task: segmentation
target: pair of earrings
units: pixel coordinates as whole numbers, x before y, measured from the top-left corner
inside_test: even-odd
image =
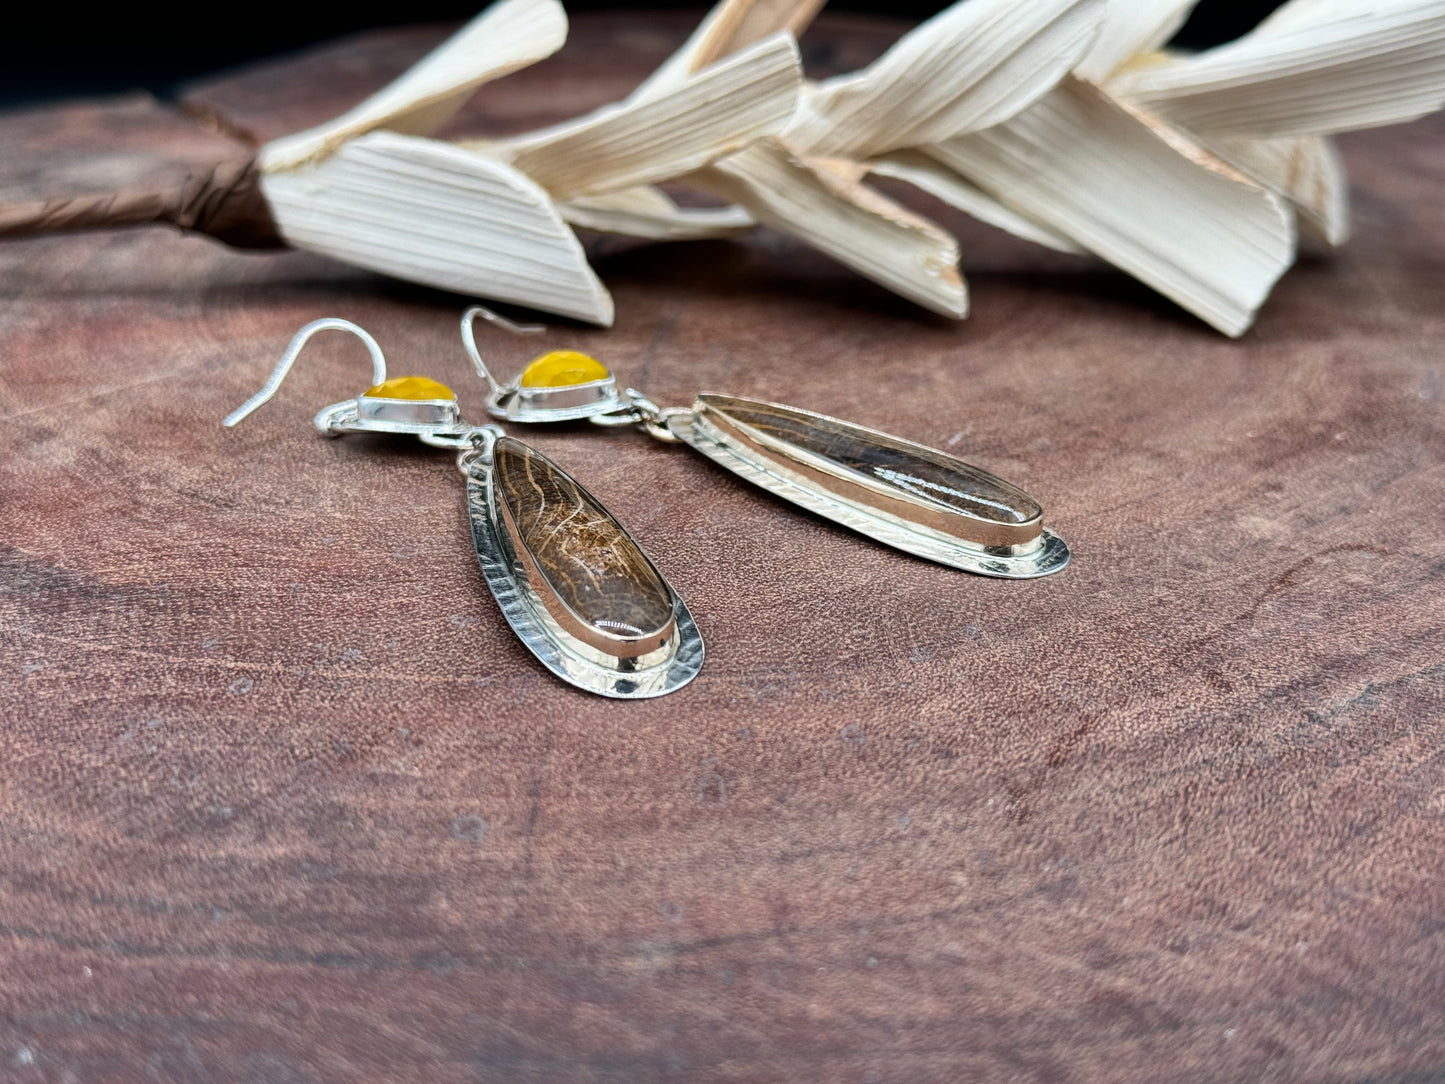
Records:
[[[476,426],[463,420],[454,391],[429,377],[388,377],[383,351],[370,334],[351,322],[328,317],[299,330],[263,388],[223,420],[233,427],[274,395],[311,336],[326,329],[344,330],[360,338],[372,358],[372,386],[360,396],[327,406],[314,417],[317,429],[329,436],[360,432],[412,435],[429,445],[451,450],[463,475],[473,542],[484,577],[508,622],[526,646],[558,677],[593,693],[620,698],[654,697],[679,689],[699,673],[704,653],[702,637],[684,602],[617,519],[586,489],[546,456],[493,423]],[[479,353],[474,333],[477,317],[521,335],[540,332],[474,305],[461,318],[462,343],[488,389],[487,410],[496,419],[524,425],[585,419],[602,426],[633,426],[667,443],[685,443],[739,476],[815,513],[901,550],[954,568],[1004,578],[1034,578],[1062,570],[1070,555],[1065,543],[1042,525],[1042,508],[1033,498],[1008,482],[945,453],[836,418],[750,398],[703,392],[690,407],[661,408],[633,388],[619,389],[614,375],[596,359],[574,351],[552,351],[536,358],[508,383],[498,382]]]

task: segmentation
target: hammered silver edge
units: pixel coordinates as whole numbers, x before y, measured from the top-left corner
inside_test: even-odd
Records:
[[[642,671],[628,672],[612,669],[582,656],[566,646],[573,638],[547,617],[545,608],[532,590],[500,524],[489,480],[469,473],[467,480],[467,509],[477,556],[484,577],[506,620],[524,645],[556,676],[577,687],[596,694],[616,699],[645,699],[669,694],[690,682],[700,671],[705,655],[704,641],[687,606],[669,583],[678,633],[675,652],[666,662]]]
[[[1070,552],[1065,542],[1046,527],[1041,530],[1042,546],[1033,552],[1012,556],[999,556],[879,517],[815,488],[806,486],[771,469],[695,412],[669,419],[669,430],[682,441],[746,481],[865,536],[905,552],[951,567],[991,577],[1010,579],[1034,579],[1061,571],[1069,562]]]

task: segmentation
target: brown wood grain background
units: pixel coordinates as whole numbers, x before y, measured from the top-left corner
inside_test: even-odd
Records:
[[[590,351],[664,403],[704,388],[797,403],[950,449],[1029,488],[1076,555],[1062,576],[1014,584],[948,571],[878,546],[745,487],[686,450],[584,427],[529,433],[627,522],[689,602],[709,642],[704,674],[679,695],[635,704],[596,699],[554,681],[512,637],[483,586],[466,534],[460,480],[445,454],[379,440],[315,436],[313,411],[360,390],[367,371],[355,343],[319,339],[273,404],[232,432],[218,420],[257,387],[297,326],[320,315],[346,316],[377,334],[395,368],[452,382],[474,414],[482,401],[454,332],[462,300],[296,254],[246,255],[161,230],[28,241],[0,246],[0,1073],[4,1081],[1074,1081],[1429,1081],[1445,1079],[1445,185],[1445,124],[1435,120],[1347,139],[1358,229],[1347,249],[1308,256],[1283,280],[1251,334],[1233,343],[1097,263],[1039,252],[923,202],[962,238],[975,315],[961,326],[931,317],[781,237],[667,247],[591,243],[620,315],[613,331],[556,327],[547,342]],[[140,98],[56,105],[0,116],[0,198],[21,198],[165,176],[236,144]],[[557,119],[622,94],[682,37],[684,17],[581,17],[562,56],[484,90],[458,128],[499,133]],[[379,35],[200,86],[189,99],[266,138],[332,114],[405,66],[444,32],[423,28]],[[889,40],[886,25],[833,18],[804,43],[814,72],[856,66]]]

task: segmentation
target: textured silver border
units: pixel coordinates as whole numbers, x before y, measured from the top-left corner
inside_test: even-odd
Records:
[[[440,400],[392,400],[365,396],[327,406],[314,417],[314,425],[324,434],[332,436],[347,432],[425,436],[461,425],[459,409],[454,401]],[[372,409],[379,403],[394,406],[401,404],[418,408],[410,411],[398,407],[387,416],[364,412],[363,401]]]
[[[355,399],[357,424],[374,431],[413,433],[433,428],[456,426],[460,421],[460,410],[456,399],[409,400],[363,394]]]
[[[688,609],[670,585],[677,631],[668,659],[645,669],[628,671],[595,661],[596,654],[561,628],[532,589],[501,520],[488,469],[480,468],[467,474],[467,509],[480,568],[503,614],[524,645],[556,676],[582,689],[608,697],[626,699],[652,698],[672,692],[689,683],[701,669],[704,657],[704,642]]]
[[[1071,553],[1063,540],[1045,528],[1039,539],[1025,547],[986,547],[965,542],[893,516],[848,502],[831,493],[820,490],[766,460],[758,458],[708,421],[704,413],[685,413],[668,418],[668,429],[679,439],[738,476],[797,505],[894,548],[955,568],[992,577],[1029,580],[1058,572],[1067,565]]]
[[[520,376],[488,398],[487,409],[493,416],[520,423],[542,423],[585,419],[626,409],[628,404],[617,391],[615,375],[583,384],[528,388],[520,386]]]

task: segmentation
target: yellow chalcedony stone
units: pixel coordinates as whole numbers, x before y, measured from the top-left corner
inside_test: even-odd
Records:
[[[524,370],[520,379],[521,386],[531,388],[572,386],[606,379],[610,375],[607,368],[591,356],[575,351],[564,350],[551,352],[534,359]]]
[[[457,397],[450,388],[430,378],[417,376],[404,376],[391,378],[367,390],[364,396],[371,397],[410,400],[453,400]]]

